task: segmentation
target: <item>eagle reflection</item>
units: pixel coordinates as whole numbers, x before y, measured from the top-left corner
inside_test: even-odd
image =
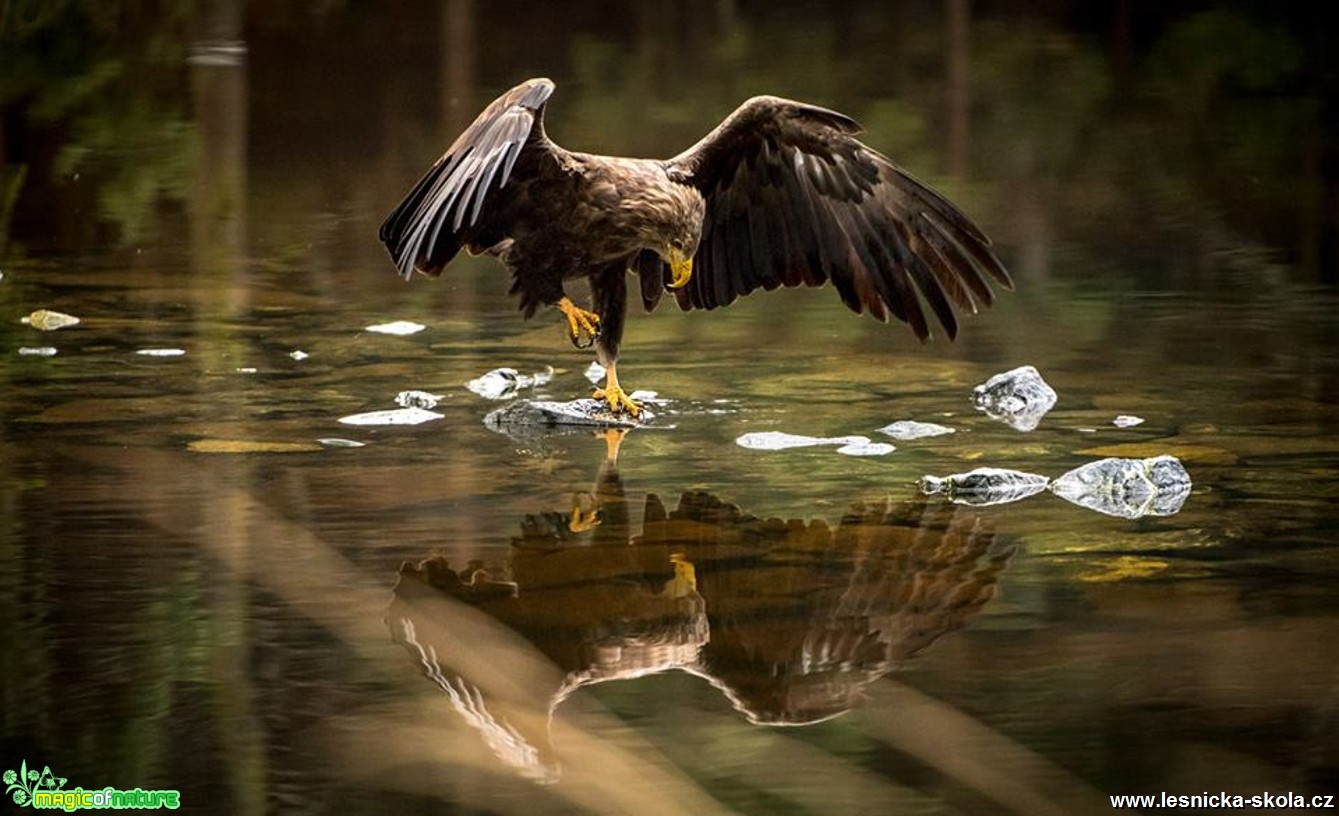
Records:
[[[532,701],[550,716],[568,695],[584,686],[678,669],[699,676],[716,688],[753,724],[796,727],[825,721],[858,705],[868,685],[967,620],[988,602],[1011,553],[975,515],[953,505],[916,500],[872,506],[856,503],[833,527],[823,520],[760,518],[707,492],[685,491],[671,510],[655,494],[647,495],[636,526],[615,460],[623,431],[604,431],[608,450],[591,494],[580,497],[569,512],[548,512],[524,518],[504,572],[475,563],[452,566],[441,556],[402,565],[387,620],[395,640],[404,644],[503,760],[539,778],[553,779],[557,768],[546,733],[527,736],[489,712],[489,701],[460,667],[459,646],[433,642],[432,632],[450,631],[452,617],[466,607],[429,602],[447,597],[481,611],[520,635],[560,668],[552,685],[537,692],[548,699]],[[473,658],[489,644],[469,643]]]

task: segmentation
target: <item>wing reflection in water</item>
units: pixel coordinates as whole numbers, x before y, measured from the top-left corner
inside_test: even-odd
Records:
[[[671,511],[654,494],[645,497],[637,532],[615,459],[620,432],[610,432],[608,454],[591,493],[570,510],[525,517],[503,576],[472,563],[454,567],[440,556],[402,566],[387,620],[394,639],[405,646],[500,759],[537,779],[555,780],[559,769],[547,733],[526,733],[489,713],[490,703],[460,667],[465,662],[431,635],[450,631],[454,610],[474,608],[510,628],[552,660],[562,675],[543,704],[551,719],[561,702],[582,686],[673,670],[699,675],[719,691],[753,724],[798,727],[832,718],[859,704],[868,685],[944,635],[959,628],[992,598],[997,578],[1012,554],[974,514],[959,507],[914,501],[878,506],[856,505],[833,526],[822,520],[760,518],[705,492],[684,492]],[[445,594],[466,604],[429,604]],[[473,662],[488,643],[469,643]]]

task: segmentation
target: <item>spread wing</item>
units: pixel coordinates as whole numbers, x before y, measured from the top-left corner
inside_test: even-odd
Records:
[[[992,252],[990,239],[949,201],[852,136],[861,129],[852,119],[834,111],[774,97],[756,97],[744,103],[700,143],[666,163],[670,177],[700,189],[708,205],[691,281],[676,294],[681,308],[718,308],[759,288],[832,283],[846,305],[858,314],[864,310],[883,322],[891,315],[908,324],[922,340],[931,334],[921,301],[925,302],[952,339],[957,327],[953,306],[970,313],[994,300],[987,278],[1012,289],[1010,276]]]
[[[533,79],[516,86],[491,103],[453,143],[381,225],[379,235],[402,274],[408,278],[416,268],[428,275],[439,275],[443,266],[464,246],[480,244],[485,248],[495,242],[477,235],[488,218],[490,192],[505,186],[523,152],[538,150],[547,143],[542,121],[543,107],[555,87],[549,79]]]

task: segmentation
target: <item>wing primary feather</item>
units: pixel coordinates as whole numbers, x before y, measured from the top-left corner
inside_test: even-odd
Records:
[[[751,253],[749,247],[750,237],[746,211],[742,208],[732,207],[728,217],[730,219],[724,232],[726,240],[727,274],[716,275],[714,299],[716,307],[728,305],[735,299],[731,296],[731,291],[739,291],[744,288],[743,273],[752,264]]]
[[[834,209],[828,200],[822,199],[814,202],[815,211],[820,204],[825,210],[833,229],[832,237],[834,252],[833,266],[830,272],[834,286],[849,310],[861,314],[865,309],[865,302],[858,290],[862,261],[860,254],[863,250],[854,244],[846,227],[841,221],[840,210]]]
[[[801,209],[800,217],[808,227],[797,234],[796,239],[800,244],[806,256],[806,268],[805,282],[812,286],[820,285],[833,278],[832,261],[828,253],[828,247],[836,238],[833,233],[837,232],[826,203],[823,199],[815,197],[815,192],[805,176],[797,175],[794,183],[799,189],[795,198]]]
[[[978,304],[989,306],[993,302],[994,296],[988,285],[977,270],[975,264],[960,245],[932,218],[926,219],[932,227],[923,234],[927,240],[945,260],[951,269],[955,270],[957,276],[968,288]]]
[[[911,326],[918,338],[925,339],[929,331],[919,303],[894,252],[884,241],[877,226],[870,222],[866,214],[860,208],[852,207],[847,210],[853,225],[857,246],[863,244],[872,264],[867,263],[869,278],[868,285],[877,293],[894,316]]]
[[[491,156],[486,153],[462,168],[462,174],[459,180],[460,188],[459,194],[453,198],[452,205],[454,212],[452,227],[453,232],[458,232],[463,225],[466,213],[471,209],[472,201],[477,194],[481,200],[484,192],[478,190],[483,169],[487,167]]]
[[[928,303],[949,339],[955,339],[958,327],[955,314],[947,296],[926,260],[912,250],[905,241],[902,245],[907,248],[905,267],[909,275],[919,291],[924,301]]]
[[[760,285],[767,289],[774,289],[779,282],[775,267],[772,244],[777,236],[773,230],[770,217],[772,209],[766,195],[767,188],[763,188],[762,199],[758,205],[749,208],[747,215],[749,222],[749,243],[751,259],[751,266],[747,269],[746,284],[748,288],[737,293],[743,295]]]
[[[923,206],[931,210],[955,229],[985,244],[989,244],[989,238],[959,209],[940,193],[885,157],[869,151],[880,159],[891,173],[890,177],[884,178],[886,183],[912,196]]]
[[[952,307],[927,263],[913,248],[911,235],[906,224],[886,211],[880,211],[871,216],[871,223],[876,225],[881,241],[893,255],[896,265],[890,272],[897,277],[907,276],[920,293],[921,300],[928,304],[950,339],[956,338],[957,324]],[[877,206],[877,200],[871,199],[868,204]],[[909,291],[911,287],[907,285],[908,297],[915,297]]]
[[[519,152],[520,146],[512,144],[504,148],[504,155],[498,159],[488,163],[483,180],[480,186],[480,192],[474,199],[469,218],[469,226],[476,224],[489,186],[502,164],[506,154],[513,152]]]
[[[923,217],[918,217],[911,225],[910,250],[923,259],[941,289],[957,307],[973,314],[977,313],[977,306],[966,286],[935,245],[925,239],[923,233],[926,228]]]
[[[726,280],[730,274],[731,260],[728,235],[722,235],[722,230],[716,225],[720,222],[714,222],[712,239],[713,253],[712,277],[703,278],[701,284],[704,295],[703,302],[710,304],[708,308],[724,305],[716,300],[715,287],[722,281]],[[721,207],[728,207],[728,202],[723,201]]]

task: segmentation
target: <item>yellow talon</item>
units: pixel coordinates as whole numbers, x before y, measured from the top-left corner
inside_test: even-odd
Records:
[[[568,297],[562,297],[556,305],[565,316],[568,322],[569,336],[573,345],[580,349],[589,348],[599,336],[599,328],[600,316],[593,312],[577,307]],[[582,343],[583,336],[590,338],[586,343]]]
[[[643,406],[636,402],[619,386],[615,365],[610,365],[607,369],[607,375],[605,387],[596,389],[593,393],[593,398],[605,400],[613,413],[618,413],[626,412],[635,418],[641,416]]]
[[[642,410],[641,404],[631,399],[622,389],[616,386],[597,389],[593,392],[594,399],[601,399],[607,402],[612,412],[617,413],[625,412],[634,417],[640,417]]]

